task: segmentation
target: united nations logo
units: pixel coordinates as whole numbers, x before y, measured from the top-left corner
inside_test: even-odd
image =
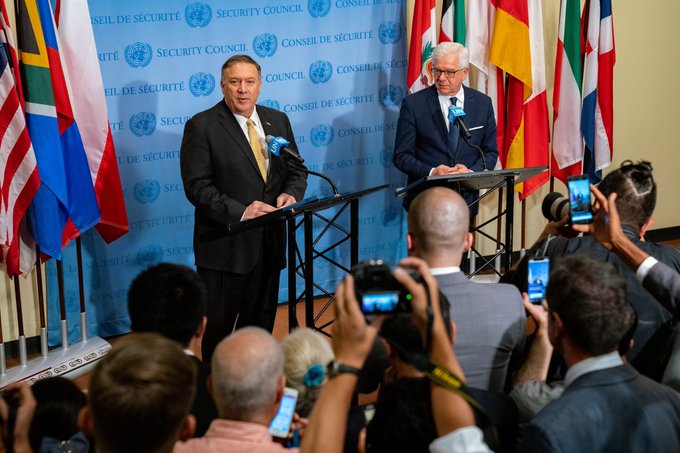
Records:
[[[334,131],[332,126],[325,124],[320,124],[314,127],[313,127],[310,133],[310,137],[312,144],[316,147],[326,146],[331,144],[333,140],[334,136]]]
[[[192,75],[189,80],[189,87],[191,92],[193,96],[197,97],[202,96],[206,96],[210,95],[213,91],[215,87],[215,80],[214,76],[208,73],[203,72],[199,72]]]
[[[256,54],[260,57],[269,57],[273,55],[276,51],[278,46],[278,42],[277,38],[274,34],[268,33],[264,33],[256,36],[253,40],[253,49]]]
[[[394,152],[394,148],[392,147],[387,147],[383,149],[382,149],[380,153],[380,159],[381,163],[385,168],[389,168],[393,166],[393,161],[392,163]]]
[[[147,43],[138,42],[127,45],[124,52],[126,61],[131,67],[136,68],[148,66],[152,58],[152,47]]]
[[[390,84],[380,89],[379,94],[380,101],[383,106],[388,107],[399,106],[402,100],[403,96],[403,89],[396,85]]]
[[[153,266],[157,264],[162,260],[163,254],[163,250],[161,246],[157,244],[153,244],[142,247],[138,250],[136,256],[137,264],[146,268]]]
[[[394,226],[399,224],[401,220],[402,210],[400,207],[395,206],[391,206],[391,207],[384,209],[381,214],[381,219],[383,226]]]
[[[330,62],[323,60],[319,60],[311,64],[309,71],[309,76],[313,83],[316,84],[325,83],[329,81],[332,75],[333,68]]]
[[[160,185],[158,181],[150,179],[146,179],[138,182],[134,185],[134,198],[139,202],[144,204],[149,203],[153,203],[158,199],[160,192]]]
[[[280,110],[280,105],[278,101],[270,99],[262,100],[259,104],[263,106],[271,108],[276,110]]]
[[[133,134],[139,137],[151,135],[154,131],[156,127],[156,118],[154,114],[150,112],[139,112],[131,117],[129,121],[129,127]]]
[[[391,21],[387,21],[382,23],[379,27],[379,32],[378,32],[381,43],[386,44],[392,44],[396,43],[401,39],[402,35],[402,29],[399,23]]]
[[[210,23],[212,16],[212,11],[209,5],[205,3],[195,2],[186,6],[185,11],[185,19],[188,25],[193,28],[206,26]]]
[[[309,13],[313,18],[324,17],[329,13],[331,6],[330,0],[308,0],[307,6]]]

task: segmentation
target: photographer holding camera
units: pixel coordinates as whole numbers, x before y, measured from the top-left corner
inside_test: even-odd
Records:
[[[333,347],[336,359],[338,373],[331,377],[324,387],[312,413],[301,447],[301,452],[323,451],[332,453],[341,451],[346,427],[346,416],[358,378],[357,374],[367,357],[378,331],[376,326],[382,322],[382,318],[377,318],[372,325],[367,324],[356,296],[353,276],[348,276],[336,290],[334,336]],[[429,359],[437,363],[440,370],[447,369],[462,377],[462,372],[450,345],[450,341],[440,311],[437,283],[423,260],[408,257],[399,264],[403,267],[394,270],[394,278],[411,296],[411,321],[418,330],[424,345],[428,343]],[[465,451],[470,452],[489,452],[482,440],[482,434],[474,425],[475,420],[471,407],[458,393],[454,393],[438,384],[431,382],[432,411],[437,433],[440,437],[430,447],[431,452]],[[427,286],[420,284],[403,268],[415,270]]]

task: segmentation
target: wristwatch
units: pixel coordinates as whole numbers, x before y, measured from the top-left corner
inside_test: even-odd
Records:
[[[359,377],[360,369],[355,367],[344,364],[338,360],[332,360],[327,364],[326,368],[327,374],[327,378],[330,379],[339,375],[347,373],[353,374]]]

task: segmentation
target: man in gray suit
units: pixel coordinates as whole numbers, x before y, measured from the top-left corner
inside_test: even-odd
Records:
[[[468,384],[472,387],[496,391],[503,391],[511,362],[518,357],[524,345],[526,317],[520,293],[515,286],[504,284],[483,284],[469,281],[459,268],[463,254],[471,247],[473,238],[469,231],[469,210],[463,198],[452,189],[438,187],[422,192],[411,203],[408,219],[409,230],[407,240],[409,255],[421,258],[428,263],[451,307],[451,319],[457,324],[455,349]]]
[[[624,364],[617,349],[621,339],[634,322],[633,308],[626,299],[626,283],[611,263],[597,261],[578,254],[560,259],[551,273],[546,295],[548,307],[548,332],[551,343],[564,359],[568,368],[565,378],[565,390],[561,397],[549,404],[535,416],[526,429],[518,450],[529,452],[579,451],[602,452],[680,451],[680,395],[672,389],[641,375],[628,364]]]

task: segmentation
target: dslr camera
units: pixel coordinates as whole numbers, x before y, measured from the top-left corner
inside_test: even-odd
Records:
[[[413,297],[394,277],[391,269],[383,260],[370,260],[359,263],[352,267],[351,273],[355,281],[355,291],[357,299],[360,303],[362,312],[366,315],[382,314],[405,313],[411,312],[411,301]],[[419,284],[424,282],[421,276],[415,271],[411,269],[405,269]]]

